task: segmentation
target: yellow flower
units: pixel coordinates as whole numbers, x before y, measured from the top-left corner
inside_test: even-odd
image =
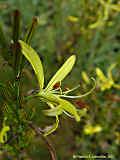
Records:
[[[69,21],[74,23],[79,21],[80,20],[76,17],[72,16],[68,16],[67,18]]]
[[[97,85],[100,89],[102,91],[104,91],[108,89],[111,89],[112,87],[120,89],[120,85],[115,83],[112,76],[112,71],[115,67],[117,64],[118,63],[113,63],[113,65],[112,63],[108,69],[107,75],[106,77],[100,68],[96,68],[97,80],[96,79]],[[84,81],[88,84],[90,84],[90,80],[87,74],[85,73],[87,72],[82,72],[82,74],[81,74]]]
[[[115,143],[119,145],[120,143],[120,132],[115,132],[114,134],[116,138],[115,139]]]
[[[6,142],[7,142],[7,133],[10,129],[10,127],[5,124],[5,122],[7,119],[5,116],[3,123],[3,127],[1,131],[0,132],[0,143],[2,143],[2,144]]]
[[[46,87],[44,84],[44,72],[43,68],[42,63],[38,55],[33,48],[32,48],[28,45],[22,41],[20,40],[19,42],[21,46],[21,51],[24,56],[25,56],[32,66],[37,77],[39,84],[39,92],[31,97],[38,97],[41,101],[46,103],[51,109],[47,110],[43,110],[43,113],[48,116],[51,116],[56,117],[56,123],[52,126],[53,127],[44,134],[45,136],[55,131],[58,126],[59,121],[58,116],[64,113],[69,116],[73,118],[75,118],[75,120],[79,122],[81,114],[80,113],[72,103],[65,99],[63,98],[68,98],[72,99],[77,98],[81,98],[88,95],[89,94],[95,89],[95,84],[94,86],[90,91],[82,95],[76,96],[70,95],[68,94],[80,87],[80,84],[73,88],[67,91],[62,91],[61,85],[61,81],[67,76],[72,69],[74,65],[76,60],[76,56],[74,55],[73,55],[67,59],[67,60],[62,66],[55,74],[51,79],[47,85]],[[93,81],[95,82],[94,78]],[[28,97],[25,98],[29,98],[29,95]]]
[[[90,80],[86,73],[86,72],[83,71],[81,74],[84,81],[88,84],[90,84]]]
[[[99,10],[98,11],[98,20],[94,23],[89,25],[90,30],[91,29],[100,28],[104,25],[103,14],[101,9]]]
[[[120,88],[120,85],[116,84],[115,83],[112,77],[112,71],[117,64],[115,63],[109,66],[111,67],[108,68],[107,77],[105,77],[105,76],[101,69],[100,68],[96,68],[97,79],[97,83],[98,87],[102,90],[100,91],[104,91],[113,87],[116,88]]]
[[[119,12],[120,12],[120,4],[113,4],[113,0],[103,1],[105,0],[101,0],[99,1],[102,7],[102,9],[101,7],[98,11],[98,20],[94,23],[90,25],[89,26],[90,29],[93,29],[102,27],[109,18],[111,11],[112,10]],[[111,25],[113,23],[108,23],[108,25]]]
[[[87,135],[91,135],[95,133],[101,132],[102,131],[102,127],[99,125],[91,126],[93,125],[89,124],[85,126],[84,129],[84,133]]]
[[[108,20],[109,16],[109,15],[111,12],[109,11],[114,10],[116,10],[114,11],[120,12],[120,4],[113,4],[113,0],[108,0],[106,3],[104,0],[100,0],[101,5],[104,7],[104,18],[102,19],[107,20]]]

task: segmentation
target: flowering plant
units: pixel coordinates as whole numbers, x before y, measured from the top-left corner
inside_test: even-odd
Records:
[[[48,116],[52,116],[56,117],[56,123],[44,134],[45,136],[48,135],[54,131],[58,126],[59,121],[58,116],[63,113],[64,113],[71,117],[75,118],[75,120],[79,122],[80,120],[80,116],[84,113],[79,112],[79,110],[77,110],[73,104],[62,98],[70,98],[72,99],[77,98],[81,98],[88,95],[89,94],[94,90],[95,86],[94,84],[93,88],[90,91],[82,95],[75,96],[67,95],[67,94],[72,92],[80,87],[80,85],[79,85],[72,89],[67,91],[62,91],[61,87],[59,85],[58,88],[54,89],[54,87],[58,82],[62,83],[61,82],[68,74],[71,70],[74,64],[76,59],[75,55],[72,55],[63,65],[56,73],[52,78],[46,87],[44,89],[44,74],[42,64],[40,59],[35,50],[25,43],[23,41],[19,40],[19,42],[21,46],[21,51],[24,56],[25,56],[32,66],[34,70],[38,80],[39,84],[39,91],[37,94],[30,96],[26,97],[26,99],[32,98],[35,97],[39,97],[40,100],[47,103],[47,105],[52,109],[47,110],[43,110],[43,113]],[[91,80],[95,81],[94,79]],[[85,112],[85,108],[84,111],[82,112]]]

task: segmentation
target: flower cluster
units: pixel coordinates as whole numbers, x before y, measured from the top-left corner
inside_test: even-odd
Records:
[[[96,68],[96,73],[97,77],[96,81],[97,85],[100,89],[102,91],[108,90],[112,88],[112,87],[120,89],[120,85],[115,83],[112,76],[112,71],[115,67],[117,64],[118,63],[113,63],[113,65],[112,63],[108,69],[107,75],[106,77],[100,68]],[[91,83],[90,82],[90,80],[87,75],[86,72],[82,72],[82,77],[87,84]]]
[[[89,28],[93,29],[96,28],[102,27],[104,24],[109,18],[111,11],[112,10],[119,12],[120,12],[120,4],[119,3],[117,4],[113,4],[113,0],[103,1],[105,0],[99,0],[99,2],[101,6],[99,10],[98,11],[98,20],[94,23],[90,25],[89,24]],[[107,24],[112,24],[110,22]]]

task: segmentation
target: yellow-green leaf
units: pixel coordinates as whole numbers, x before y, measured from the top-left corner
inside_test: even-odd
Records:
[[[35,50],[28,45],[24,42],[20,40],[19,41],[19,42],[21,46],[21,51],[22,53],[30,63],[32,66],[34,70],[38,80],[40,88],[40,90],[43,88],[44,84],[44,74],[42,64],[40,59],[38,55]]]
[[[51,90],[56,83],[62,81],[72,69],[72,68],[74,64],[76,59],[75,55],[74,55],[69,58],[67,60],[62,66],[56,73],[52,78],[48,84],[46,88],[46,90]]]

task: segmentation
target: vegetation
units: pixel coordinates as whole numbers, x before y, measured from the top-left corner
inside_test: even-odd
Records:
[[[120,37],[119,33],[120,17],[120,2],[115,0],[100,0],[96,1],[92,0],[78,1],[79,0],[59,1],[35,0],[17,1],[13,0],[9,1],[0,1],[0,24],[0,113],[0,159],[26,159],[56,159],[55,150],[57,154],[57,158],[62,160],[66,159],[76,159],[74,155],[112,155],[115,160],[119,160],[120,138],[120,110],[119,106],[120,98],[119,94],[120,86],[120,76],[119,72],[120,62]],[[46,147],[48,148],[52,157],[50,157]]]

